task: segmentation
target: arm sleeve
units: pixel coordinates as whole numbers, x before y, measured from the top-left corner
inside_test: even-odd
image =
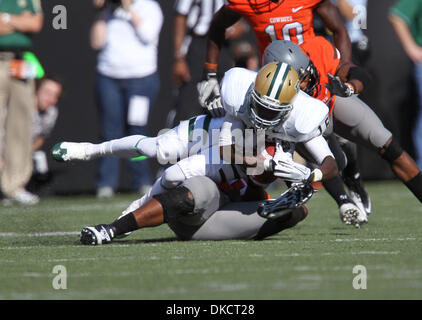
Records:
[[[303,143],[304,146],[317,162],[319,166],[327,156],[333,156],[331,157],[335,158],[328,145],[324,137],[320,135],[308,141]]]
[[[158,46],[159,35],[162,27],[163,21],[163,15],[160,6],[156,3],[146,6],[144,5],[140,7],[139,6],[135,8],[136,12],[141,16],[142,21],[140,25],[136,30],[137,33],[141,40],[142,41],[148,44],[152,43]]]

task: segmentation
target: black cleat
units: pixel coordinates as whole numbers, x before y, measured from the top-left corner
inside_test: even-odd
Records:
[[[315,191],[309,184],[298,184],[293,186],[286,191],[275,199],[266,200],[260,203],[257,211],[260,216],[264,218],[271,219],[277,219],[281,217],[289,214],[292,210],[301,206],[307,202],[311,198]]]
[[[82,244],[87,245],[98,245],[111,243],[114,237],[114,233],[112,229],[109,225],[105,224],[101,224],[96,226],[83,228],[80,234],[80,240]]]

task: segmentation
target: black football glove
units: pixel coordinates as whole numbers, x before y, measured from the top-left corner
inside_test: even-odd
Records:
[[[330,91],[332,95],[336,95],[342,97],[348,97],[352,96],[355,92],[354,88],[350,83],[346,83],[342,82],[339,76],[333,76],[332,74],[328,73],[328,77],[330,81],[330,83],[325,84],[326,88]]]

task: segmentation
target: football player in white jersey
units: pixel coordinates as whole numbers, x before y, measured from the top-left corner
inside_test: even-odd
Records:
[[[223,80],[222,101],[228,113],[224,119],[223,128],[220,137],[220,146],[224,154],[224,147],[228,146],[236,151],[237,136],[234,130],[254,129],[255,137],[260,129],[277,140],[274,158],[264,162],[266,170],[273,170],[275,174],[290,182],[303,183],[308,186],[310,182],[331,178],[337,174],[337,165],[325,140],[321,136],[327,116],[326,108],[323,103],[299,92],[298,85],[299,81],[297,72],[288,65],[277,63],[273,63],[264,67],[257,75],[240,68],[232,69]],[[273,202],[229,202],[208,177],[194,176],[184,181],[173,189],[154,195],[146,203],[133,203],[120,218],[109,224],[102,224],[83,228],[81,232],[81,242],[86,245],[94,245],[110,243],[115,238],[141,228],[151,227],[167,223],[179,238],[205,240],[242,239],[261,239],[294,225],[306,217],[307,209],[303,205],[287,210],[277,210],[278,199],[282,205],[287,198],[281,196]],[[290,154],[296,142],[304,143],[321,165],[320,169],[313,170],[294,162]],[[259,163],[257,157],[249,157],[242,152],[246,142],[242,140],[241,161],[248,166],[256,168]],[[312,187],[310,193],[306,190],[291,194],[301,204],[312,195]],[[238,154],[230,152],[229,164],[235,158]],[[284,150],[288,141],[289,150]],[[276,212],[274,219],[270,216]],[[230,94],[224,90],[229,89]]]
[[[236,131],[241,132],[246,128],[252,128],[257,132],[264,129],[266,140],[277,140],[277,147],[273,161],[264,161],[264,170],[274,170],[274,175],[291,182],[310,181],[318,181],[331,178],[337,171],[335,160],[322,134],[325,130],[328,122],[328,112],[326,107],[322,102],[311,97],[299,89],[299,78],[297,73],[289,64],[274,62],[264,66],[258,73],[241,68],[234,68],[225,73],[221,87],[221,100],[226,112],[220,136],[220,154],[223,160],[240,162],[248,166],[256,166],[253,160],[236,151],[243,149],[236,147]],[[302,143],[320,167],[312,170],[293,161],[292,154],[296,143]]]
[[[177,186],[184,180],[194,176],[206,175],[217,183],[221,183],[222,177],[228,180],[245,176],[241,164],[255,169],[245,173],[255,175],[267,171],[274,171],[274,175],[292,183],[320,181],[328,179],[337,174],[337,167],[333,156],[326,142],[321,136],[326,127],[327,113],[325,105],[319,101],[310,97],[299,90],[299,80],[296,71],[287,64],[273,63],[261,69],[259,73],[240,68],[234,68],[227,72],[222,82],[222,99],[228,115],[223,119],[212,119],[206,116],[199,116],[183,122],[165,134],[157,137],[131,136],[99,144],[63,142],[56,145],[51,152],[57,161],[88,160],[101,156],[116,156],[128,158],[144,155],[168,161],[185,157],[174,166],[167,169],[164,174],[145,197],[134,202],[127,210],[132,210],[134,206],[140,206],[153,195]],[[264,132],[268,140],[278,140],[274,162],[269,158],[261,163],[259,157],[244,156],[243,151],[248,142],[242,140],[242,159],[240,160],[231,154],[228,159],[224,151],[225,147],[232,146],[233,131],[236,127],[242,132],[247,128],[252,129],[258,134]],[[197,128],[207,132],[211,129],[221,128],[221,133],[218,139],[208,134],[208,155],[198,152],[191,157],[194,146],[198,150],[197,141],[189,138]],[[321,167],[313,170],[293,161],[292,156],[294,145],[302,142]],[[221,158],[228,163],[214,163],[211,159],[215,157],[216,141],[219,140]],[[347,223],[355,224],[355,217],[346,214],[341,219]],[[255,154],[261,154],[262,146]]]

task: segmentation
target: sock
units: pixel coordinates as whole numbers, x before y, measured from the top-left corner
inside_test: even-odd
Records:
[[[108,141],[98,144],[92,144],[86,151],[87,155],[92,157],[96,157],[113,156],[121,158],[133,158],[142,155],[149,157],[156,157],[156,138],[151,138],[141,135],[133,135],[118,139]]]
[[[339,176],[338,176],[334,178],[326,181],[323,181],[323,185],[327,191],[336,202],[339,207],[343,204],[348,202],[352,202],[349,197],[344,188],[343,182]]]
[[[415,177],[406,182],[405,183],[405,184],[408,188],[416,197],[421,203],[422,201],[422,175],[420,171]]]
[[[127,233],[127,232],[131,232],[136,230],[139,229],[138,225],[134,216],[133,213],[130,213],[126,215],[117,220],[114,221],[110,226],[114,232],[114,236],[118,236]]]
[[[360,171],[358,166],[357,151],[356,145],[353,143],[348,142],[342,146],[347,158],[347,164],[344,170],[343,171],[343,176],[345,177],[352,178],[356,180],[360,177]]]

